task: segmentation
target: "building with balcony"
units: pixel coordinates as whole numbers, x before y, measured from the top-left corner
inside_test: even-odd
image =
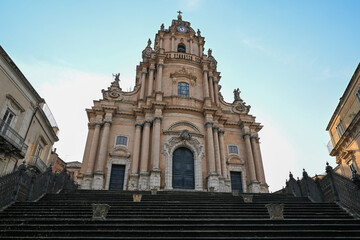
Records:
[[[0,45],[0,139],[0,176],[5,175],[11,172],[24,160],[38,171],[42,172],[49,164],[49,158],[53,144],[58,140],[57,134],[58,128],[51,117],[51,112],[43,100],[2,47]]]
[[[331,156],[335,156],[337,165],[336,170],[339,173],[347,177],[351,177],[353,169],[359,172],[360,168],[360,149],[359,151],[360,143],[360,102],[360,63],[355,71],[338,104],[330,120],[326,129],[330,133],[331,142],[329,142],[328,147]]]
[[[269,192],[265,179],[258,134],[262,127],[249,112],[251,108],[240,97],[239,89],[234,90],[234,99],[232,103],[225,102],[220,92],[220,73],[217,69],[217,62],[210,49],[204,54],[205,39],[199,30],[194,30],[189,22],[183,21],[180,13],[167,29],[163,23],[155,36],[154,45],[150,39],[142,54],[142,60],[136,68],[135,89],[130,92],[123,91],[120,86],[120,74],[116,74],[111,86],[106,90],[102,90],[103,98],[94,102],[92,108],[87,110],[89,126],[82,166],[78,179],[82,189],[139,190],[161,189],[172,190],[189,190],[227,192],[233,190],[244,192]]]

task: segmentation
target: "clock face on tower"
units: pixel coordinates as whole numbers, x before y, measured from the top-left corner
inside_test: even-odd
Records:
[[[178,31],[183,33],[187,32],[187,27],[181,25],[177,27],[177,29]]]

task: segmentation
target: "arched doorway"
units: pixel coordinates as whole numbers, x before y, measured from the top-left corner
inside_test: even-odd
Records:
[[[194,159],[193,154],[189,149],[184,147],[180,147],[174,151],[173,155],[172,184],[173,189],[194,189]]]

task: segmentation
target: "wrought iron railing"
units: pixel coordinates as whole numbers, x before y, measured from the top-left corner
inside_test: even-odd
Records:
[[[16,148],[19,152],[22,157],[24,157],[26,153],[28,146],[24,143],[24,139],[11,127],[7,124],[4,120],[0,119],[0,136],[3,138]]]
[[[47,165],[45,163],[40,157],[36,156],[32,156],[30,159],[29,163],[27,163],[31,166],[35,167],[41,172],[45,172],[47,169]]]
[[[51,167],[47,168],[45,172],[38,174],[29,166],[26,166],[24,162],[23,164],[19,166],[18,170],[12,173],[7,175],[0,178],[0,210],[5,207],[16,201],[33,201],[38,199],[42,196],[47,193],[56,193],[63,189],[67,189],[68,190],[77,188],[77,186],[66,170],[66,167],[61,173],[53,173]]]

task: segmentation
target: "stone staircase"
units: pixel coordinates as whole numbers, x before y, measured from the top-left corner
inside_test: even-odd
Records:
[[[234,196],[230,193],[223,193],[172,191],[158,191],[155,196],[148,192],[136,192],[142,194],[142,202],[133,202],[132,192],[126,191],[100,191],[79,190],[75,191],[64,191],[59,194],[47,194],[37,202],[18,202],[0,213],[0,239],[150,239],[313,239],[360,239],[360,220],[355,219],[334,203],[312,203],[306,198],[294,197],[282,194],[253,194],[253,203],[244,203],[242,196]],[[92,203],[105,203],[111,206],[106,219],[102,221],[92,221]],[[270,220],[268,212],[265,205],[269,203],[284,203],[284,220]]]

